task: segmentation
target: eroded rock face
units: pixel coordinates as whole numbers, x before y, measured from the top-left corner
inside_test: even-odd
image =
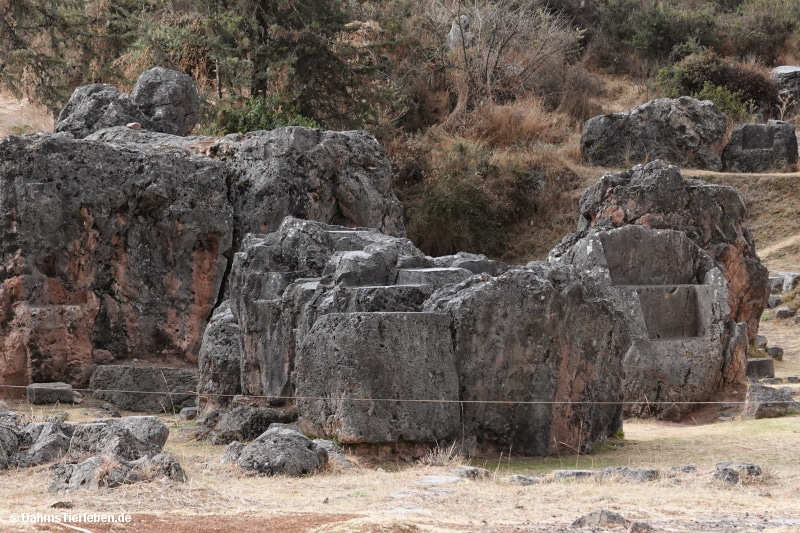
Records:
[[[639,225],[629,225],[607,230],[596,229],[550,260],[574,265],[606,287],[616,306],[626,319],[633,343],[623,359],[626,413],[639,416],[656,415],[661,418],[679,419],[697,406],[685,402],[711,401],[726,386],[743,382],[745,377],[747,344],[744,324],[737,325],[729,317],[727,282],[710,256],[696,245],[685,233],[674,230],[659,230]]]
[[[220,405],[228,405],[233,396],[241,392],[240,377],[240,371],[241,349],[240,344],[241,334],[239,326],[230,308],[229,302],[226,301],[216,309],[205,331],[198,359],[199,373],[202,379],[198,386],[198,392],[207,396],[210,403]]]
[[[720,154],[726,129],[726,117],[708,100],[703,101],[684,96],[676,99],[656,99],[636,107],[627,113],[618,113],[593,117],[585,123],[581,140],[581,150],[585,161],[595,165],[617,167],[648,160],[663,159],[680,166],[717,170],[721,168]]]
[[[189,134],[199,119],[200,100],[196,84],[192,77],[184,73],[162,67],[154,67],[144,72],[139,76],[130,96],[132,100],[148,118],[149,128],[156,131],[183,136]]]
[[[236,462],[243,470],[262,475],[287,475],[296,477],[315,473],[321,470],[327,465],[328,457],[325,449],[298,432],[290,429],[277,427],[267,430],[252,442],[237,450]]]
[[[787,122],[771,120],[766,124],[745,124],[734,129],[731,139],[722,154],[723,169],[728,171],[745,172],[794,171],[798,160],[798,147],[795,126]]]
[[[64,381],[85,386],[96,356],[170,358],[195,361],[208,316],[216,302],[232,243],[233,214],[220,164],[211,160],[137,151],[55,135],[8,137],[0,143],[0,236],[4,244],[0,261],[0,350],[5,356],[0,363],[0,379],[7,383],[25,384],[31,381]]]
[[[552,259],[563,255],[578,241],[595,231],[630,225],[640,225],[655,229],[671,229],[683,232],[695,243],[707,252],[720,268],[728,282],[728,303],[732,321],[746,323],[748,338],[753,339],[757,336],[759,319],[767,303],[768,293],[768,271],[761,263],[756,253],[754,241],[745,224],[747,209],[741,196],[734,188],[708,184],[698,180],[684,179],[677,167],[661,161],[655,161],[645,165],[639,165],[628,171],[605,175],[584,193],[580,201],[580,215],[577,232],[564,238],[551,252]]]
[[[243,394],[265,395],[280,403],[295,395],[301,430],[356,445],[395,443],[435,443],[464,437],[481,448],[514,448],[520,453],[549,454],[564,445],[586,449],[620,428],[622,405],[581,407],[549,402],[595,399],[612,402],[621,400],[621,361],[628,344],[623,322],[608,300],[573,269],[541,264],[506,272],[509,266],[467,253],[443,258],[427,258],[406,239],[391,237],[372,230],[334,226],[287,217],[276,233],[246,236],[231,270],[230,306],[239,328],[242,358],[241,381]],[[457,404],[462,400],[496,401],[500,398],[541,404],[512,406]],[[359,403],[352,398],[379,398],[383,400]]]
[[[277,230],[286,215],[336,224],[376,228],[389,235],[405,235],[402,207],[392,190],[391,165],[382,147],[374,137],[363,131],[330,132],[300,127],[289,127],[273,130],[229,135],[222,138],[204,137],[184,137],[122,127],[97,132],[89,138],[141,150],[160,151],[177,148],[189,154],[201,154],[224,163],[230,174],[230,196],[235,215],[236,242],[249,233],[267,233]]]
[[[451,316],[455,357],[461,400],[510,400],[533,403],[528,405],[464,404],[461,422],[468,435],[474,435],[480,444],[509,447],[523,454],[546,455],[568,446],[587,450],[621,428],[622,405],[581,405],[547,402],[622,402],[622,355],[630,344],[624,321],[601,290],[569,268],[556,268],[540,263],[534,263],[523,269],[513,269],[497,277],[475,276],[462,283],[439,289],[424,305],[426,311],[445,313]]]
[[[391,190],[391,168],[377,140],[363,132],[332,133],[295,127],[224,138],[185,137],[115,126],[78,140],[62,135],[14,136],[0,142],[0,235],[5,245],[0,254],[0,353],[0,379],[10,384],[26,385],[32,381],[63,381],[84,387],[95,364],[123,363],[133,358],[155,361],[195,362],[210,313],[224,298],[223,280],[244,234],[275,229],[286,215],[297,214],[353,225],[370,224],[392,233],[403,233],[402,208]]]
[[[298,409],[303,415],[301,427],[306,434],[335,436],[341,443],[436,442],[452,439],[460,430],[459,403],[440,403],[342,400],[342,398],[420,399],[453,401],[459,398],[458,381],[450,332],[450,318],[444,314],[407,312],[403,313],[329,313],[315,322],[298,351],[294,379],[298,396],[310,398],[298,400]]]

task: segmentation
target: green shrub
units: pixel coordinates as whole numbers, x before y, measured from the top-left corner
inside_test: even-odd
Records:
[[[619,23],[632,25],[634,30],[629,42],[644,56],[653,59],[666,59],[675,46],[693,39],[700,45],[705,46],[713,45],[717,39],[717,30],[713,14],[706,10],[701,11],[674,8],[660,2],[649,8],[640,8],[633,11],[629,19],[621,19]]]
[[[235,102],[224,103],[217,115],[217,123],[220,133],[224,134],[260,130],[269,130],[285,126],[295,126],[318,127],[317,123],[312,119],[303,116],[297,112],[294,106],[287,97],[277,96],[253,98],[238,106]]]
[[[732,94],[737,93],[742,102],[751,102],[759,110],[768,115],[772,113],[777,103],[777,87],[774,82],[756,69],[746,65],[724,61],[711,51],[706,50],[700,53],[693,53],[674,65],[660,69],[657,78],[660,85],[668,97],[697,94],[704,91],[707,83],[717,87],[723,87]]]
[[[745,101],[739,91],[733,92],[723,86],[719,86],[715,85],[710,82],[705,82],[703,88],[692,96],[702,100],[711,100],[719,110],[725,113],[734,122],[739,123],[752,121],[755,113],[755,104],[750,100]]]

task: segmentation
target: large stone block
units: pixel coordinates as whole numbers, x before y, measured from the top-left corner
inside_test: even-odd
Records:
[[[732,321],[746,323],[748,338],[756,338],[760,317],[767,303],[769,283],[768,272],[756,254],[755,241],[745,224],[748,213],[743,198],[736,189],[684,178],[677,167],[661,161],[655,161],[644,165],[639,165],[628,171],[605,175],[582,195],[580,202],[580,215],[577,232],[567,236],[551,252],[550,257],[557,259],[563,255],[579,240],[596,231],[631,225],[637,225],[658,229],[670,229],[683,232],[696,244],[706,251],[721,269],[728,283],[728,303]],[[681,259],[667,257],[656,249],[651,249],[648,254],[657,254],[658,261],[649,261],[647,256],[640,255],[647,265],[647,270],[670,272]],[[631,251],[628,261],[635,267],[636,247],[628,247]]]
[[[71,385],[61,382],[56,382],[52,383],[33,383],[27,386],[26,391],[28,401],[33,404],[49,404],[60,403],[69,404],[73,402],[74,398],[74,394]]]
[[[795,127],[792,123],[771,120],[766,124],[745,124],[734,129],[731,139],[722,154],[723,169],[728,171],[745,172],[794,171],[798,160],[798,145]]]
[[[135,411],[177,413],[181,408],[194,405],[196,400],[197,377],[196,372],[188,369],[121,365],[102,365],[97,367],[91,377],[90,388],[94,390],[94,398],[112,403],[120,408]]]
[[[615,305],[626,319],[633,341],[624,358],[626,413],[636,415],[656,415],[663,418],[679,418],[696,407],[690,403],[712,400],[723,387],[743,381],[746,352],[740,341],[744,334],[729,317],[727,282],[713,260],[683,232],[672,230],[656,230],[637,224],[606,230],[596,228],[559,255],[550,256],[552,261],[574,265],[606,287]]]
[[[333,313],[320,318],[306,336],[298,352],[295,368],[295,378],[301,427],[307,434],[327,436],[349,444],[408,442],[432,443],[455,439],[460,433],[459,386],[450,333],[450,321],[448,315],[427,313]],[[436,403],[440,400],[454,403]]]
[[[52,134],[5,138],[0,144],[0,238],[4,245],[0,253],[0,350],[6,356],[0,363],[0,379],[6,382],[62,381],[85,386],[97,353],[121,360],[135,357],[196,360],[206,321],[217,299],[231,246],[233,214],[229,204],[222,166],[217,162],[162,153],[146,153]]]
[[[642,163],[649,160],[662,159],[681,166],[717,170],[721,168],[720,154],[727,124],[726,116],[717,109],[711,101],[702,101],[686,96],[675,99],[656,99],[636,107],[626,113],[618,113],[593,117],[584,124],[581,140],[581,150],[584,159],[591,164],[612,167],[620,167],[633,163]]]
[[[562,449],[586,451],[622,427],[622,357],[629,345],[625,321],[599,288],[570,268],[531,263],[528,268],[511,270],[496,278],[476,276],[465,282],[438,290],[425,305],[426,310],[450,314],[461,400],[487,403],[464,403],[462,421],[467,435],[474,436],[480,444],[521,454],[546,455]]]

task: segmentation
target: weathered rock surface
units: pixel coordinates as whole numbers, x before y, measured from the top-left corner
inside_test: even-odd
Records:
[[[655,161],[624,172],[605,175],[584,193],[580,201],[580,216],[577,232],[566,237],[551,253],[552,258],[561,256],[577,241],[594,231],[629,225],[640,225],[656,229],[673,229],[683,232],[710,255],[720,267],[728,282],[728,302],[733,322],[746,322],[748,338],[753,339],[757,335],[759,321],[768,297],[768,271],[761,263],[756,253],[754,240],[745,225],[747,210],[743,198],[734,188],[708,184],[698,180],[684,179],[678,168],[661,161]]]
[[[63,382],[55,382],[53,383],[32,383],[26,387],[26,396],[29,403],[36,404],[48,404],[63,403],[68,404],[72,403],[75,397],[71,385]]]
[[[192,369],[123,365],[98,365],[90,378],[90,388],[94,390],[94,397],[111,403],[123,409],[138,411],[177,413],[181,408],[194,405],[196,401],[197,373]]]
[[[184,136],[189,134],[199,119],[200,100],[196,84],[192,77],[184,73],[162,67],[154,67],[142,73],[139,77],[131,93],[130,97],[148,119],[149,128],[155,131]]]
[[[55,127],[55,131],[68,133],[77,138],[83,138],[92,133],[101,129],[113,126],[120,126],[130,123],[137,122],[149,128],[149,120],[128,94],[122,93],[114,86],[107,84],[90,84],[76,89],[59,115]]]
[[[229,302],[226,301],[216,309],[204,333],[198,359],[200,381],[198,385],[198,393],[205,396],[209,404],[216,405],[226,405],[230,403],[231,398],[241,392],[240,362],[241,358],[241,350],[240,346],[241,336],[240,328],[230,308]]]
[[[183,482],[187,479],[185,473],[176,458],[168,453],[162,452],[151,457],[145,456],[133,461],[122,460],[118,458],[101,455],[92,456],[84,460],[72,460],[54,464],[51,468],[53,479],[49,488],[52,493],[61,490],[112,488],[125,484],[129,484],[152,480],[161,477],[165,477],[177,482]]]
[[[195,362],[210,313],[224,297],[223,279],[244,234],[275,230],[286,215],[298,215],[351,225],[370,225],[389,233],[403,234],[402,208],[391,190],[391,164],[376,139],[364,132],[327,132],[298,127],[219,138],[178,136],[121,126],[95,132],[83,141],[61,134],[12,137],[0,142],[0,235],[5,247],[0,253],[0,351],[6,356],[0,363],[0,381],[21,386],[34,381],[61,381],[85,387],[94,364],[107,364],[136,358]]]
[[[584,124],[581,140],[581,149],[584,160],[595,165],[617,167],[658,159],[663,159],[680,166],[717,170],[721,168],[720,154],[727,123],[725,115],[716,109],[711,101],[702,101],[685,96],[675,99],[656,99],[634,108],[629,113],[618,113],[593,117]]]
[[[92,370],[95,355],[110,353],[118,360],[135,357],[195,359],[208,316],[216,301],[226,266],[224,254],[231,250],[232,217],[221,165],[209,160],[175,157],[167,153],[151,154],[53,135],[34,135],[0,140],[0,237],[5,245],[0,255],[0,351],[6,356],[0,364],[0,380],[12,384],[61,380],[84,387]]]
[[[131,432],[132,435],[142,442],[161,448],[165,445],[169,435],[169,430],[165,423],[155,416],[128,416],[124,417],[95,420],[94,423],[102,423],[110,426],[121,427]]]
[[[199,118],[200,100],[195,82],[189,75],[162,67],[155,67],[141,73],[130,95],[120,92],[114,86],[106,84],[93,84],[79,87],[73,93],[57,119],[55,131],[68,133],[79,139],[105,128],[136,123],[145,129],[178,135],[188,135]]]
[[[306,336],[298,352],[294,378],[298,396],[315,398],[298,400],[298,410],[302,413],[301,428],[307,434],[334,436],[341,443],[434,442],[443,441],[456,435],[460,428],[458,377],[456,371],[448,316],[441,314],[417,313],[333,313],[320,318]],[[433,400],[429,402],[391,401],[408,399]],[[379,401],[363,401],[356,398],[379,398]],[[453,403],[434,403],[437,399]]]
[[[468,401],[503,400],[532,403],[513,405],[464,403],[461,424],[467,435],[474,435],[479,443],[512,448],[523,454],[548,455],[566,445],[587,450],[621,428],[622,404],[622,375],[621,354],[628,350],[629,340],[623,319],[614,309],[604,293],[568,268],[556,268],[543,264],[531,264],[528,268],[511,270],[498,277],[476,276],[460,284],[439,289],[426,303],[425,311],[446,313],[451,316],[456,367],[459,379],[460,399]],[[584,404],[549,403],[549,402],[588,402]],[[593,404],[589,402],[610,402],[606,404]]]
[[[770,387],[751,382],[748,385],[745,406],[743,412],[743,417],[756,419],[765,418],[770,418],[782,416],[800,411],[800,404],[792,399],[792,388],[788,387],[778,388]]]
[[[252,442],[243,447],[235,462],[244,470],[263,475],[277,475],[300,476],[316,473],[327,465],[328,457],[326,450],[298,432],[284,428],[274,428],[266,431]]]
[[[479,448],[512,447],[522,453],[546,454],[560,447],[559,441],[586,449],[619,429],[621,406],[550,405],[551,401],[602,399],[620,401],[620,364],[627,340],[621,321],[609,302],[574,270],[541,265],[509,271],[505,264],[469,253],[437,259],[425,256],[408,241],[366,229],[340,227],[287,217],[276,233],[245,236],[241,252],[236,254],[230,276],[230,307],[240,330],[242,393],[266,396],[279,404],[296,395],[301,430],[354,445],[393,443],[431,443],[459,437],[463,431]],[[495,400],[499,398],[544,403],[518,406],[467,405],[461,415],[458,400]],[[527,295],[532,291],[543,299],[537,302]],[[579,332],[570,331],[574,323],[583,324]],[[569,383],[560,376],[574,376]]]
[[[266,431],[273,423],[289,423],[297,419],[296,412],[263,407],[253,407],[241,406],[221,413],[211,433],[211,439],[214,444],[227,444],[234,441],[249,441],[253,440]]]
[[[709,401],[725,386],[744,381],[746,365],[746,337],[743,323],[739,328],[729,317],[727,282],[714,261],[683,232],[672,230],[659,230],[640,225],[630,225],[607,230],[594,229],[551,260],[574,265],[608,288],[613,300],[626,319],[633,342],[624,359],[624,391],[626,403],[626,413],[638,416],[655,415],[664,418],[680,418],[696,406],[687,403]]]
[[[722,153],[722,160],[723,170],[738,172],[758,172],[779,171],[794,172],[798,159],[798,146],[795,128],[793,124],[786,122],[771,120],[766,124],[745,124],[734,129],[730,140]]]
[[[319,316],[337,312],[418,311],[432,288],[428,286],[394,286],[402,263],[424,264],[428,260],[407,239],[391,237],[373,230],[330,226],[316,222],[287,218],[276,232],[266,235],[249,235],[244,239],[241,252],[235,255],[230,276],[231,308],[241,330],[241,384],[243,393],[279,397],[290,396],[294,388],[291,379],[296,349]]]

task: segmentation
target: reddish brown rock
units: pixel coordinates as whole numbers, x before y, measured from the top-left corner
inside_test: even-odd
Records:
[[[129,358],[195,360],[206,321],[217,300],[232,243],[233,218],[221,165],[214,161],[122,149],[105,144],[44,135],[8,138],[0,143],[0,312],[0,382],[18,384],[53,381],[85,385],[96,362]]]
[[[730,316],[736,322],[746,322],[748,338],[755,338],[760,317],[767,303],[768,293],[768,273],[756,253],[754,240],[745,225],[747,208],[741,195],[732,187],[709,184],[698,180],[684,179],[678,167],[661,161],[655,161],[645,165],[639,165],[628,171],[604,175],[599,181],[585,192],[580,201],[580,218],[577,232],[566,237],[550,254],[555,257],[562,255],[575,243],[591,231],[636,224],[658,229],[672,229],[685,232],[697,245],[706,250],[721,267],[729,285]]]

